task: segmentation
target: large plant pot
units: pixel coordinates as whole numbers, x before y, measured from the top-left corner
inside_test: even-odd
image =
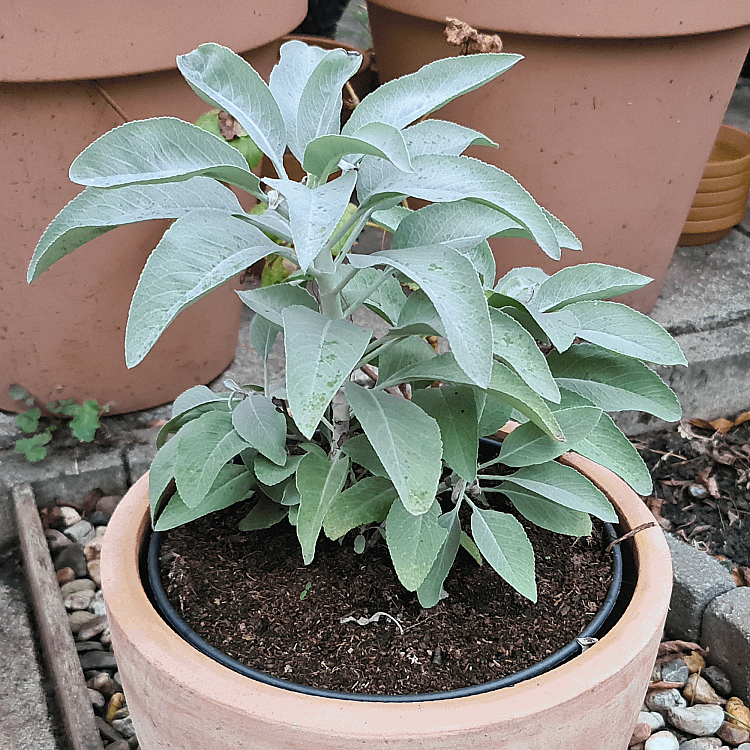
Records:
[[[457,5],[449,0],[367,0],[380,82],[411,72],[433,60],[459,53],[442,35],[446,16],[457,17],[477,28],[501,34],[504,52],[520,53],[526,58],[498,80],[440,110],[436,115],[483,131],[500,145],[497,151],[485,148],[474,152],[515,176],[541,204],[567,224],[583,242],[583,254],[564,250],[562,264],[550,260],[528,240],[509,239],[491,241],[500,275],[516,266],[539,265],[549,272],[579,262],[603,262],[627,267],[654,278],[657,282],[622,299],[644,312],[653,307],[750,43],[750,4],[743,0],[712,4],[697,0],[666,0],[657,4],[641,0],[531,0],[498,3],[493,0],[467,0]]]
[[[105,98],[109,97],[130,120],[170,114],[192,122],[208,109],[177,72],[174,58],[209,40],[223,43],[241,54],[262,72],[268,73],[275,62],[273,41],[295,27],[305,14],[306,0],[273,4],[257,1],[207,13],[203,2],[105,3],[81,0],[68,4],[63,14],[53,2],[8,2],[4,8],[3,38],[0,47],[0,135],[3,175],[0,197],[4,219],[3,241],[0,247],[0,409],[17,410],[20,405],[7,396],[10,384],[21,385],[44,404],[60,398],[91,399],[110,406],[110,413],[135,411],[171,401],[186,388],[212,380],[224,370],[235,354],[241,307],[230,283],[180,315],[140,366],[128,371],[124,358],[124,332],[130,300],[145,262],[168,225],[158,221],[114,230],[60,261],[29,287],[25,272],[37,241],[50,221],[82,189],[68,180],[68,166],[85,146],[124,120]]]
[[[237,674],[189,646],[158,616],[141,583],[138,558],[149,526],[147,474],[128,491],[108,526],[102,558],[102,581],[119,672],[141,746],[144,750],[196,748],[203,750],[278,750],[292,748],[319,750],[402,748],[421,750],[469,747],[478,750],[525,750],[548,747],[600,750],[622,750],[629,740],[649,681],[670,599],[672,562],[660,528],[646,528],[629,541],[638,571],[633,594],[624,613],[599,643],[561,667],[515,686],[468,697],[406,703],[365,702],[311,696],[267,685]],[[609,471],[576,456],[570,462],[589,476],[611,499],[626,531],[653,520],[642,500]]]

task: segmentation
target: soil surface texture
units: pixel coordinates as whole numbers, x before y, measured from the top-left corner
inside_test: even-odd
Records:
[[[738,584],[750,585],[750,466],[750,423],[745,422],[731,429],[725,434],[684,422],[678,426],[647,435],[633,441],[647,464],[654,480],[654,494],[645,500],[663,527],[682,540],[717,557],[729,570],[733,570]]]
[[[485,563],[482,567],[462,548],[445,586],[449,596],[427,611],[397,580],[383,540],[359,555],[354,552],[350,533],[340,545],[321,536],[312,565],[304,567],[295,531],[286,520],[263,532],[239,532],[236,527],[250,507],[242,503],[169,532],[161,553],[162,576],[170,601],[194,631],[217,648],[254,669],[300,684],[357,694],[401,695],[437,692],[493,681],[539,662],[577,637],[601,606],[611,581],[611,553],[606,553],[602,525],[595,520],[593,536],[579,539],[553,534],[521,520],[531,540],[537,562],[538,604],[533,604],[516,593]],[[389,614],[362,626],[355,620],[371,618],[379,612]],[[491,501],[498,510],[510,511],[498,496]]]

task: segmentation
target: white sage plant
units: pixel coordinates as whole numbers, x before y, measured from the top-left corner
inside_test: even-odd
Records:
[[[362,100],[341,128],[342,88],[360,66],[360,55],[289,41],[267,84],[249,64],[225,47],[208,43],[176,60],[183,77],[207,104],[231,115],[274,165],[279,179],[258,179],[239,152],[214,133],[170,116],[125,123],[96,140],[73,163],[69,176],[86,189],[60,212],[41,238],[28,271],[29,282],[82,244],[118,226],[151,219],[174,219],[147,261],[133,298],[126,329],[126,365],[136,367],[179,312],[256,262],[276,253],[297,269],[281,283],[237,293],[254,312],[250,340],[265,364],[265,381],[215,393],[203,385],[192,388],[175,400],[172,419],[162,428],[149,480],[153,527],[165,530],[244,500],[249,503],[241,529],[262,530],[286,519],[295,526],[304,563],[311,563],[321,531],[333,541],[351,533],[360,552],[364,536],[384,536],[398,578],[427,608],[437,603],[460,546],[491,565],[520,595],[536,600],[534,553],[522,526],[513,515],[491,509],[485,492],[502,490],[522,516],[545,529],[577,537],[591,533],[591,515],[611,523],[618,519],[608,499],[586,477],[554,460],[571,449],[611,469],[643,495],[651,490],[650,474],[632,446],[605,411],[641,410],[671,421],[681,416],[676,396],[647,364],[686,364],[674,339],[647,316],[607,299],[643,287],[650,279],[631,271],[594,263],[568,267],[550,276],[536,268],[515,268],[497,283],[489,237],[530,237],[549,257],[559,260],[562,248],[580,250],[577,238],[503,170],[462,154],[470,145],[496,146],[479,132],[426,115],[501,75],[522,58],[494,52],[443,59],[381,86]],[[478,439],[496,433],[511,417],[522,423],[503,443],[498,457],[478,466]],[[369,222],[393,235],[389,249],[367,254],[358,250],[356,239]],[[271,347],[280,332],[284,340],[285,380],[271,383],[267,363]],[[364,305],[388,324],[384,336],[354,323],[351,316]],[[254,196],[267,208],[263,214],[245,212],[229,186]],[[288,149],[307,173],[301,183],[288,179],[283,160]],[[497,461],[513,470],[499,479],[486,469]],[[416,211],[406,207],[409,197],[429,203]],[[446,342],[437,350],[427,341],[430,336]]]

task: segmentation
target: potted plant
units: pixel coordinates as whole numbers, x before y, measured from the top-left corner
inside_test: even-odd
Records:
[[[460,53],[460,48],[446,43],[446,17],[457,17],[471,26],[500,36],[504,51],[524,55],[525,66],[441,112],[443,118],[480,130],[500,145],[489,160],[509,171],[545,206],[569,226],[585,245],[587,258],[569,255],[563,264],[598,261],[626,267],[654,278],[654,283],[622,300],[647,313],[655,304],[703,170],[750,45],[750,5],[742,0],[731,0],[716,7],[698,0],[670,0],[656,4],[643,0],[539,0],[497,3],[492,0],[467,0],[459,5],[452,0],[367,0],[374,47],[381,82],[404,75],[433,60]],[[514,266],[537,265],[551,273],[554,267],[529,241],[492,242],[501,275]]]
[[[287,43],[267,86],[250,66],[224,47],[209,43],[177,59],[181,73],[204,100],[234,116],[282,176],[260,182],[233,148],[210,133],[170,117],[125,124],[98,139],[74,161],[70,176],[86,186],[87,204],[71,205],[43,237],[31,261],[29,280],[85,240],[93,218],[142,198],[151,213],[176,219],[149,259],[134,295],[125,339],[128,364],[137,365],[179,311],[235,273],[274,252],[295,268],[281,283],[239,293],[255,313],[250,335],[264,362],[274,338],[284,331],[286,380],[242,387],[229,382],[227,394],[196,386],[176,400],[173,418],[163,427],[153,468],[130,489],[108,527],[102,572],[113,640],[140,744],[147,750],[158,747],[449,747],[527,748],[530,744],[621,749],[629,737],[646,688],[668,605],[671,582],[669,555],[659,528],[648,528],[649,513],[625,480],[645,494],[651,479],[635,451],[604,411],[639,408],[672,420],[680,407],[670,389],[643,363],[684,364],[683,354],[666,332],[639,312],[602,299],[643,286],[645,276],[597,263],[564,269],[551,276],[531,267],[512,272],[496,284],[489,236],[532,237],[552,258],[580,244],[568,230],[501,169],[461,155],[469,144],[494,145],[477,131],[423,116],[502,74],[520,59],[509,54],[483,54],[438,61],[367,96],[341,129],[341,84],[359,68],[359,57],[340,50],[324,51],[295,41]],[[591,517],[620,522],[631,537],[638,571],[631,602],[606,637],[570,662],[519,686],[453,698],[396,703],[308,695],[241,676],[186,644],[156,612],[141,579],[139,561],[149,526],[170,528],[251,498],[242,528],[262,530],[292,520],[304,563],[313,561],[322,532],[339,539],[352,529],[378,527],[400,580],[426,608],[437,605],[460,545],[468,546],[522,596],[536,599],[534,564],[525,533],[516,518],[492,508],[484,471],[477,468],[478,438],[496,432],[512,416],[522,423],[505,441],[497,459],[514,469],[500,485],[524,518],[572,537],[589,534]],[[355,240],[367,222],[376,222],[394,235],[390,250],[359,253]],[[388,332],[378,337],[349,318],[363,304],[383,319]],[[223,182],[248,191],[267,207],[264,213],[246,213]],[[301,183],[286,179],[283,160],[287,145],[307,172]],[[402,204],[410,196],[433,202],[414,212]],[[438,352],[424,337],[443,339],[451,350]]]
[[[235,353],[242,309],[230,283],[181,317],[138,369],[127,369],[123,356],[124,320],[143,265],[167,226],[166,222],[128,226],[98,238],[82,252],[62,263],[31,288],[26,284],[25,267],[39,235],[66,203],[74,199],[81,188],[68,180],[68,164],[88,143],[125,120],[167,115],[193,121],[206,109],[185,84],[174,65],[175,55],[194,48],[206,35],[240,53],[267,76],[276,60],[275,40],[292,30],[306,14],[306,0],[272,4],[258,0],[241,4],[230,12],[207,12],[204,3],[170,1],[151,5],[140,2],[97,3],[92,0],[76,0],[62,13],[50,2],[9,0],[4,6],[0,69],[0,138],[6,146],[3,159],[4,240],[1,251],[3,318],[0,331],[0,409],[17,412],[22,406],[8,395],[11,386],[22,386],[41,403],[71,399],[79,403],[92,399],[109,406],[111,414],[137,411],[170,402],[188,386],[210,382],[227,368]]]

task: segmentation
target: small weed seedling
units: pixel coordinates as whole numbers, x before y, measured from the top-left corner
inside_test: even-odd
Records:
[[[73,399],[51,402],[47,404],[47,409],[54,417],[44,418],[34,398],[22,386],[12,385],[8,393],[13,400],[24,401],[28,409],[16,416],[17,425],[31,437],[21,438],[15,442],[15,452],[23,453],[28,461],[35,462],[43,460],[47,455],[46,445],[50,442],[60,417],[71,417],[69,424],[70,432],[81,442],[92,442],[100,425],[99,416],[109,410],[108,406],[100,407],[96,400],[87,400],[82,404],[74,403]]]

